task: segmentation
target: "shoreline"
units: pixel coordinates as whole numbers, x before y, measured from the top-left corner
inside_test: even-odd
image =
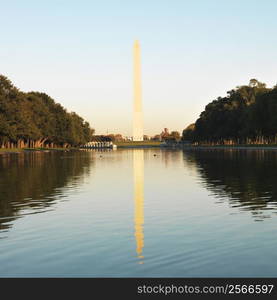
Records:
[[[219,150],[223,149],[223,150],[227,149],[236,150],[277,150],[277,145],[238,145],[230,146],[226,145],[214,146],[191,146],[185,145],[187,146],[182,146],[164,147],[166,148],[173,149],[192,150]]]
[[[12,148],[8,149],[4,148],[1,148],[0,151],[0,157],[1,155],[10,154],[18,154],[32,152],[43,152],[48,153],[46,152],[51,152],[66,151],[64,152],[73,151],[77,151],[81,149],[77,148]]]
[[[176,145],[166,146],[157,144],[155,145],[151,144],[145,145],[140,144],[138,145],[121,145],[123,144],[117,146],[117,149],[149,149],[153,148],[157,149],[158,148],[164,150],[273,150],[273,151],[277,150],[277,145],[237,145],[231,146],[225,145],[211,146],[207,146],[201,145],[203,146],[181,145]],[[32,152],[42,152],[46,153],[51,152],[61,152],[78,151],[82,151],[82,148],[14,148],[8,149],[0,148],[0,155],[13,154],[22,154]],[[101,150],[101,148],[98,149]]]
[[[163,148],[162,146],[158,145],[121,145],[116,147],[118,148],[116,149],[127,149],[136,148],[134,149],[143,148]]]

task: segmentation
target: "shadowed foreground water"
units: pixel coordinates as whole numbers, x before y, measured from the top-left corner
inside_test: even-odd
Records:
[[[153,149],[132,149],[102,152],[89,151],[69,152],[35,152],[0,156],[0,277],[58,277],[212,277],[277,277],[277,152],[268,150],[205,150],[177,151]]]

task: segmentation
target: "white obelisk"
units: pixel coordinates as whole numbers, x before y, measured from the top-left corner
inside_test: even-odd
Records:
[[[133,141],[143,141],[143,125],[142,106],[142,102],[141,81],[141,68],[140,53],[140,49],[139,42],[135,40],[134,47],[134,104],[133,125]]]

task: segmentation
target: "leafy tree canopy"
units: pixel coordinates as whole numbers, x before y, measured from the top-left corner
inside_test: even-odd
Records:
[[[0,147],[42,147],[49,146],[53,147],[78,146],[84,144],[90,140],[94,132],[90,125],[74,112],[70,113],[53,99],[44,93],[34,92],[24,93],[15,87],[7,77],[0,75]]]
[[[226,97],[220,97],[209,103],[194,124],[189,125],[183,132],[182,139],[196,143],[217,144],[242,144],[255,143],[253,144],[273,143],[277,143],[277,86],[267,89],[266,84],[262,83],[255,79],[251,79],[249,85],[239,86],[235,89],[228,91]]]

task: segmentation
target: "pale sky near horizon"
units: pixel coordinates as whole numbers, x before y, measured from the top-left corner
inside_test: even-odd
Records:
[[[133,44],[135,39],[140,40],[142,65],[142,88],[145,134],[153,135],[161,132],[164,127],[180,131],[195,120],[204,109],[205,105],[219,96],[225,96],[227,91],[239,85],[247,84],[251,78],[256,78],[271,87],[277,83],[277,0],[231,0],[196,0],[192,1],[180,0],[159,0],[121,1],[117,0],[87,1],[54,0],[42,1],[29,0],[15,1],[0,1],[1,46],[0,51],[0,73],[8,77],[22,91],[38,91],[45,92],[70,111],[74,111],[90,122],[91,126],[96,129],[96,134],[115,133],[131,135],[132,130],[133,80]]]

